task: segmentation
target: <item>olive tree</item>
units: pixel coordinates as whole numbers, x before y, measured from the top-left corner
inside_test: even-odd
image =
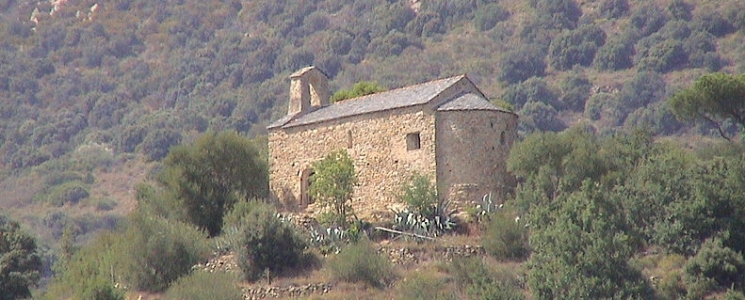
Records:
[[[219,235],[224,215],[239,199],[261,198],[268,194],[268,166],[259,149],[254,142],[234,132],[206,133],[197,138],[195,144],[179,146],[173,149],[164,160],[164,170],[159,180],[165,189],[177,197],[187,212],[189,221],[201,228],[206,229],[211,236]]]

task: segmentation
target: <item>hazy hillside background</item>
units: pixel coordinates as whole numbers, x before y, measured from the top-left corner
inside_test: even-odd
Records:
[[[686,127],[676,121],[662,100],[707,72],[745,73],[745,2],[737,0],[684,1],[608,0],[504,0],[356,1],[196,0],[62,0],[48,1],[0,0],[0,209],[14,215],[37,232],[46,247],[52,247],[66,227],[74,229],[81,240],[97,229],[115,227],[122,215],[133,207],[132,187],[143,180],[171,146],[189,140],[202,131],[233,129],[252,137],[264,134],[266,125],[286,112],[289,73],[310,64],[320,66],[331,78],[331,90],[351,87],[356,82],[368,79],[390,89],[465,72],[493,101],[509,103],[521,116],[522,135],[538,130],[558,131],[583,121],[602,133],[641,127],[659,136],[710,136],[713,129],[705,126]]]

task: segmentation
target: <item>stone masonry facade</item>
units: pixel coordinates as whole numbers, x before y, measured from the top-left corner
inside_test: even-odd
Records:
[[[351,205],[360,216],[382,215],[402,206],[398,197],[401,187],[413,173],[425,174],[433,179],[441,197],[447,197],[459,207],[470,204],[490,192],[501,202],[504,192],[515,183],[506,171],[505,161],[510,147],[516,137],[517,115],[490,104],[476,86],[464,75],[439,80],[348,100],[333,104],[328,103],[328,87],[326,75],[315,67],[308,67],[291,75],[291,91],[288,115],[268,126],[269,139],[270,188],[274,197],[286,205],[313,210],[313,200],[306,194],[313,172],[311,165],[333,151],[345,149],[353,160],[358,182]]]

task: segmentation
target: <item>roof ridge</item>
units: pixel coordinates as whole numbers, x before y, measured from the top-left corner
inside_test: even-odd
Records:
[[[444,91],[452,87],[457,83],[464,79],[469,80],[465,74],[432,80],[414,85],[405,86],[386,91],[344,100],[317,108],[312,111],[291,117],[286,116],[274,122],[268,126],[269,129],[279,127],[286,128],[317,123],[337,119],[376,112],[425,104]]]
[[[349,101],[356,101],[368,97],[375,95],[381,95],[386,93],[390,93],[405,89],[409,89],[418,87],[429,84],[432,84],[436,82],[445,81],[452,79],[456,79],[457,78],[456,82],[466,76],[464,73],[460,75],[451,76],[449,77],[436,79],[424,82],[406,86],[403,86],[384,91],[379,92],[371,94],[359,96],[357,97],[346,99],[330,104],[330,106],[337,103],[341,103]]]

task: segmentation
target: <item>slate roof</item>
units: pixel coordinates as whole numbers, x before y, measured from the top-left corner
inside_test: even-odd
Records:
[[[465,75],[451,77],[428,82],[346,100],[323,107],[316,107],[313,111],[300,115],[287,115],[272,123],[266,128],[271,129],[280,127],[285,128],[311,124],[346,117],[425,104],[462,79],[468,80]],[[479,95],[468,93],[460,96],[442,106],[437,110],[503,110],[491,104]]]
[[[486,110],[503,111],[507,111],[487,101],[480,96],[472,93],[467,93],[465,94],[461,95],[454,99],[443,104],[436,109],[439,111],[468,110]]]

